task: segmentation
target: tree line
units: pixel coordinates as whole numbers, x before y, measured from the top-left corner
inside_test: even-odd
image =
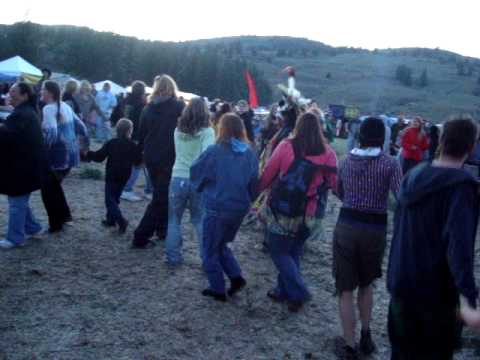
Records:
[[[418,78],[414,79],[413,74],[413,69],[406,65],[402,64],[397,66],[396,70],[395,75],[396,80],[400,82],[403,85],[409,87],[414,86],[414,85],[420,88],[424,88],[429,85],[429,81],[427,69],[424,69]]]
[[[63,26],[46,26],[27,22],[0,26],[0,37],[2,45],[0,49],[0,59],[4,59],[18,54],[39,67],[48,67],[54,71],[67,73],[78,78],[85,78],[94,82],[108,79],[123,85],[128,85],[134,80],[142,80],[150,85],[155,75],[166,73],[175,78],[181,90],[195,93],[212,98],[220,98],[232,101],[247,98],[248,90],[245,78],[245,70],[250,71],[256,83],[259,100],[263,105],[272,102],[272,89],[261,71],[254,65],[244,58],[236,57],[232,51],[221,46],[200,48],[193,43],[178,43],[154,41],[146,41],[111,33],[99,32],[83,27]]]

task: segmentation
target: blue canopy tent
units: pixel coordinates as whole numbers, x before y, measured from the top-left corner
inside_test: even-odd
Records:
[[[19,56],[15,56],[0,62],[0,81],[9,82],[13,82],[21,78],[27,82],[34,84],[40,80],[42,76],[42,72],[37,68]]]

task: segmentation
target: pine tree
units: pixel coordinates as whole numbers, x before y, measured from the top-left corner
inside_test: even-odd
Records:
[[[412,78],[412,69],[407,66],[403,64],[398,66],[396,70],[396,74],[395,78],[401,83],[404,85],[409,87],[412,86],[413,81]]]
[[[428,86],[429,85],[429,81],[427,71],[427,69],[424,69],[422,73],[418,79],[417,81],[417,85],[421,88],[424,88]]]

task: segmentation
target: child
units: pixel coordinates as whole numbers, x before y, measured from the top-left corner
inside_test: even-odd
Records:
[[[218,301],[226,301],[224,273],[230,278],[231,286],[227,294],[231,296],[245,286],[246,282],[242,276],[240,267],[231,251],[227,245],[234,240],[236,234],[253,200],[258,174],[258,161],[247,140],[245,128],[242,119],[232,113],[226,113],[220,119],[216,144],[209,147],[190,168],[190,180],[193,187],[198,191],[203,192],[203,198],[205,209],[205,215],[203,223],[203,267],[208,279],[210,286],[202,292],[202,295],[211,297]]]
[[[86,154],[89,161],[102,162],[107,158],[106,169],[105,198],[105,202],[107,210],[106,219],[101,222],[105,227],[113,227],[118,225],[120,234],[125,234],[129,222],[123,216],[119,208],[120,197],[123,189],[130,176],[131,172],[133,166],[138,166],[142,160],[140,149],[131,139],[133,128],[133,124],[129,119],[123,118],[118,121],[116,127],[117,137],[105,143],[101,149],[95,152],[90,151]]]

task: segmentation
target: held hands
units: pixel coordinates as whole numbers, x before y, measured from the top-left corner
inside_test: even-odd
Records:
[[[476,331],[480,332],[480,310],[476,310],[471,307],[466,299],[462,296],[460,298],[460,316],[461,318],[468,327],[470,327]]]

